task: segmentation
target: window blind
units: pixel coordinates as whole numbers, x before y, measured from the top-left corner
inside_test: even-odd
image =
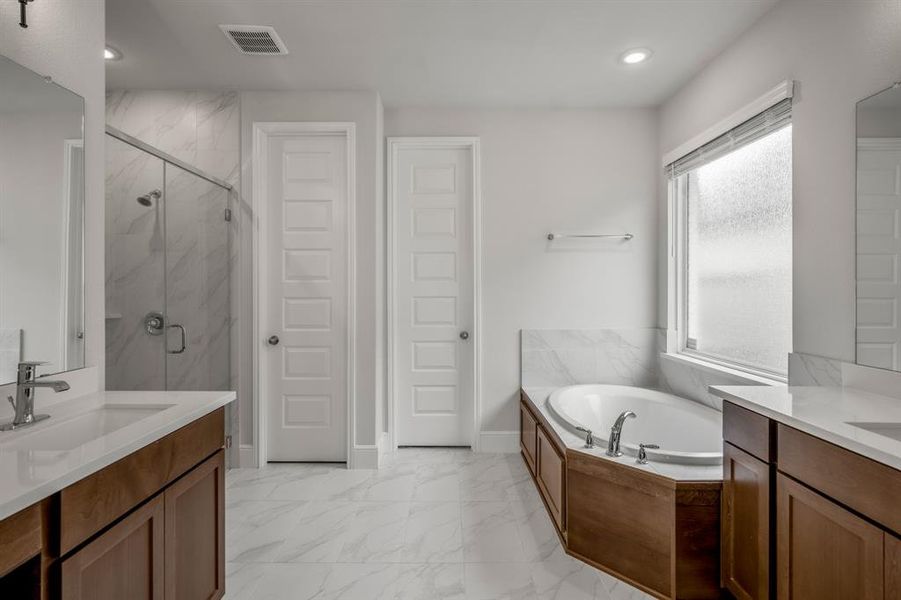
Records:
[[[751,143],[760,138],[789,124],[791,120],[791,98],[786,98],[773,106],[675,161],[666,167],[666,171],[672,179],[697,168],[741,147]]]

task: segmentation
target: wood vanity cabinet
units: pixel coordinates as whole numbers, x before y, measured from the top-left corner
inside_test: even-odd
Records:
[[[224,451],[220,450],[215,454],[103,533],[61,562],[62,600],[115,599],[144,600],[183,599],[207,600],[223,597],[224,590]]]
[[[901,517],[901,472],[888,466],[725,401],[724,406],[724,482],[723,486],[721,575],[723,587],[740,599],[777,598],[781,600],[845,600],[901,600],[901,543],[897,534]]]
[[[55,600],[218,600],[224,596],[224,409],[218,409],[75,483],[30,508],[0,522],[0,598]],[[6,564],[15,571],[4,570]]]

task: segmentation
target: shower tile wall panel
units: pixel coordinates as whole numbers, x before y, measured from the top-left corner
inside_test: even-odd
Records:
[[[239,101],[236,92],[114,90],[107,93],[107,123],[171,155],[233,184],[238,181],[240,141]]]
[[[234,192],[227,201],[237,217],[225,238],[203,230],[193,246],[185,245],[187,226],[197,228],[202,219],[212,227],[223,226],[224,201],[214,196],[227,192],[169,167],[170,200],[192,195],[199,199],[195,208],[168,215],[170,245],[166,259],[169,281],[169,295],[182,314],[169,316],[196,323],[203,313],[201,327],[188,327],[190,354],[169,359],[170,383],[181,390],[204,387],[240,389],[236,333],[238,316],[229,304],[227,272],[231,272],[231,281],[237,282],[236,238],[242,205]],[[147,288],[162,284],[162,261],[147,247],[150,240],[126,236],[145,235],[150,212],[133,201],[135,197],[162,185],[162,175],[151,188],[141,181],[125,187],[123,182],[138,177],[140,165],[117,165],[120,158],[108,155],[107,186],[107,303],[109,312],[122,312],[121,323],[107,320],[107,384],[110,389],[147,389],[153,382],[162,381],[161,366],[152,358],[166,355],[148,349],[147,336],[139,324],[149,305],[163,297],[163,290]],[[238,187],[240,140],[239,99],[235,92],[114,90],[107,93],[106,123]],[[231,411],[229,431],[237,438],[237,410]],[[214,366],[231,363],[231,378]],[[110,188],[120,187],[116,195],[126,201],[112,201]],[[170,343],[177,347],[177,334],[173,331]]]
[[[656,328],[632,329],[568,330],[521,330],[521,379],[523,387],[555,387],[595,383],[638,386],[666,391],[720,410],[723,401],[708,392],[709,385],[754,385],[752,381],[666,356],[666,331]]]
[[[604,383],[656,388],[658,381],[658,330],[654,328],[634,329],[564,330],[522,330],[522,367],[521,378],[523,386],[550,387],[580,384]]]

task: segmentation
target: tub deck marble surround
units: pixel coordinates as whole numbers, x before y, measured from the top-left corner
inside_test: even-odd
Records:
[[[379,471],[348,471],[341,465],[307,464],[270,465],[263,470],[243,469],[228,471],[226,485],[227,600],[377,599],[544,600],[618,600],[651,598],[643,592],[566,555],[520,455],[476,454],[464,449],[401,449]]]
[[[596,444],[594,448],[585,448],[584,438],[574,434],[560,424],[552,413],[547,403],[549,396],[557,388],[541,387],[524,387],[523,390],[532,401],[535,407],[553,429],[555,433],[568,450],[576,451],[587,455],[672,479],[686,481],[722,481],[722,465],[684,465],[672,463],[650,462],[644,465],[637,465],[635,457],[626,455],[618,458],[609,457],[605,454],[606,450],[605,444]],[[605,431],[598,435],[606,435]]]

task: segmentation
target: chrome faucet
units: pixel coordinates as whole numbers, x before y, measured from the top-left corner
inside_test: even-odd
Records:
[[[638,465],[639,464],[643,465],[648,463],[646,449],[659,449],[660,446],[656,444],[649,444],[639,443],[639,449],[638,456],[636,461]]]
[[[577,430],[586,434],[585,441],[585,448],[594,448],[594,440],[592,430],[581,427],[576,427]]]
[[[69,383],[59,380],[36,380],[36,367],[45,363],[39,362],[22,362],[18,364],[16,397],[9,396],[8,399],[15,412],[13,421],[0,425],[0,431],[8,431],[31,425],[48,418],[47,414],[34,415],[34,399],[35,389],[43,387],[49,388],[58,393],[70,389]]]
[[[636,418],[636,414],[631,411],[623,411],[617,418],[611,429],[610,435],[608,439],[608,447],[606,453],[608,456],[615,457],[619,457],[623,455],[620,449],[620,440],[622,428],[624,423],[627,418]]]

